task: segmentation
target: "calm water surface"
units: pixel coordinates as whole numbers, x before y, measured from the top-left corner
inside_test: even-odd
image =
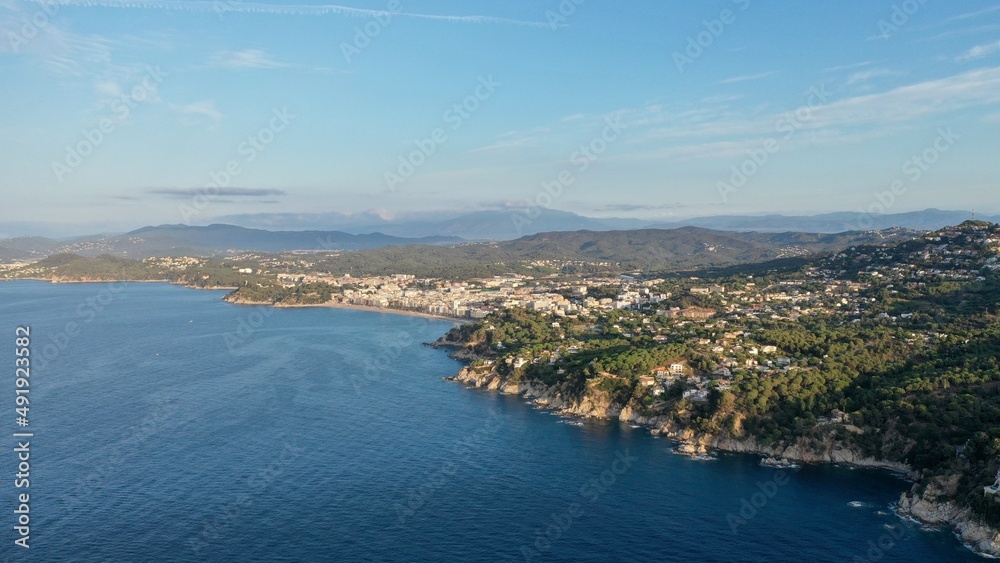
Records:
[[[569,424],[520,400],[441,381],[462,367],[444,352],[419,345],[442,335],[452,323],[397,315],[330,309],[272,310],[234,306],[219,300],[225,292],[192,290],[163,284],[50,284],[39,282],[0,282],[0,363],[13,372],[14,327],[25,323],[32,329],[31,448],[31,549],[14,548],[14,378],[0,386],[0,413],[8,435],[2,458],[2,559],[36,561],[595,561],[979,561],[947,532],[925,532],[894,517],[888,507],[909,484],[885,473],[824,466],[782,474],[757,466],[758,457],[723,455],[714,461],[696,461],[671,453],[671,442],[619,423]]]

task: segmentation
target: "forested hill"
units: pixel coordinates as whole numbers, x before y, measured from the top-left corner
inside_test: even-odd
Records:
[[[443,342],[464,348],[464,357],[476,357],[461,380],[496,388],[539,393],[575,412],[654,422],[699,446],[727,444],[813,461],[863,459],[906,464],[921,478],[915,496],[935,507],[958,506],[940,519],[956,524],[975,521],[1000,529],[1000,496],[987,492],[1000,466],[1000,225],[971,221],[893,245],[855,247],[809,261],[795,272],[762,276],[736,273],[698,280],[699,284],[717,284],[718,292],[700,297],[711,318],[685,316],[686,280],[663,280],[649,291],[672,296],[638,309],[608,309],[555,319],[530,310],[502,309],[475,324],[455,328]]]
[[[204,256],[244,248],[254,252],[280,254],[282,250],[313,250],[316,271],[357,276],[405,273],[427,278],[465,279],[515,272],[527,274],[568,273],[617,273],[640,270],[646,272],[673,272],[703,268],[717,268],[780,259],[799,258],[818,253],[836,251],[859,245],[882,245],[918,237],[918,232],[900,229],[849,232],[840,234],[725,232],[692,227],[622,231],[583,231],[544,233],[500,243],[471,243],[443,246],[441,240],[426,241],[433,244],[409,244],[410,240],[378,235],[345,235],[341,233],[256,231],[225,226],[205,227],[160,227],[138,230],[124,238],[105,243],[79,243],[71,254],[94,257],[95,262],[74,262],[65,256],[32,271],[69,278],[90,271],[124,267],[124,262],[107,263],[110,256]],[[158,273],[142,274],[129,267],[129,280],[163,276]],[[379,245],[384,247],[344,252],[343,248],[352,245]],[[35,242],[32,251],[43,254],[48,247]],[[119,249],[116,253],[96,252],[107,247]]]
[[[883,231],[856,231],[834,234],[798,233],[727,232],[694,227],[683,227],[675,229],[647,229],[623,231],[585,231],[541,233],[500,244],[500,248],[512,254],[536,259],[555,258],[608,261],[620,264],[625,268],[645,269],[665,269],[728,265],[761,261],[843,249],[854,245],[885,244],[915,238],[920,232],[896,228]]]
[[[421,277],[440,277],[454,279],[501,274],[505,272],[542,273],[671,272],[746,264],[840,250],[857,245],[881,245],[920,237],[921,233],[903,229],[850,232],[830,235],[807,233],[736,233],[689,227],[674,229],[648,229],[624,231],[584,231],[541,233],[506,242],[465,244],[451,247],[399,246],[341,254],[321,261],[322,268],[328,271],[358,276],[409,273]]]

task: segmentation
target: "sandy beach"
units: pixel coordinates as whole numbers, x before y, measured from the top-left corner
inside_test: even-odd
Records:
[[[341,303],[335,302],[326,302],[328,303],[316,304],[286,305],[277,305],[281,308],[309,308],[314,307],[335,308],[384,313],[444,320],[461,324],[465,324],[473,322],[472,320],[425,313],[400,309],[375,307]]]

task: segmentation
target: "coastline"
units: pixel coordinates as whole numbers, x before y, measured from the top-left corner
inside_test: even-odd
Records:
[[[513,395],[528,399],[536,409],[551,409],[565,416],[622,422],[649,430],[653,434],[660,435],[678,444],[674,452],[698,458],[714,451],[774,458],[810,464],[832,464],[885,471],[913,484],[909,490],[902,493],[893,507],[898,517],[913,520],[928,527],[946,525],[965,547],[980,557],[989,558],[1000,558],[1000,532],[975,520],[967,509],[958,507],[954,502],[940,498],[934,492],[933,484],[924,494],[916,493],[922,476],[905,463],[866,458],[851,450],[832,448],[822,451],[812,450],[797,443],[776,447],[759,444],[755,438],[739,439],[699,434],[662,416],[645,417],[635,413],[629,405],[618,408],[613,405],[595,404],[588,398],[577,399],[575,403],[565,401],[558,387],[548,387],[536,382],[508,383],[497,373],[476,374],[464,367],[456,374],[442,379],[459,383],[467,387],[497,392],[504,395]],[[457,353],[462,351],[461,344],[438,341],[434,346],[453,348]],[[461,361],[471,361],[468,354],[453,353],[452,358]]]
[[[473,322],[472,320],[407,310],[403,309],[386,308],[349,304],[334,302],[325,302],[327,303],[316,304],[272,305],[277,308],[333,308],[373,312],[393,314],[425,318],[448,321],[461,324],[468,324]]]
[[[236,286],[227,286],[205,287],[192,285],[168,279],[142,280],[124,280],[120,279],[108,280],[88,280],[72,279],[74,280],[32,277],[20,277],[16,278],[0,278],[0,282],[25,281],[23,280],[46,282],[53,284],[100,284],[123,283],[165,283],[190,289],[201,290],[224,290],[231,291],[239,288]]]
[[[676,452],[694,457],[715,451],[771,457],[812,464],[828,463],[884,470],[915,483],[921,479],[905,464],[862,457],[847,449],[810,450],[795,443],[777,447],[761,445],[752,437],[741,439],[699,434],[662,416],[644,416],[633,411],[630,405],[620,406],[596,403],[586,399],[570,402],[558,386],[546,386],[538,382],[508,383],[498,373],[474,374],[465,366],[456,374],[442,379],[458,382],[469,388],[477,388],[527,398],[536,409],[550,409],[566,416],[629,423],[664,437],[677,444]],[[948,526],[957,538],[971,551],[982,557],[1000,558],[1000,532],[977,522],[968,511],[932,492],[918,493],[915,486],[910,491],[902,493],[899,501],[893,505],[897,516],[929,526]],[[400,309],[385,308],[336,302],[286,305],[265,302],[233,301],[222,299],[234,305],[266,306],[274,308],[338,308],[444,320],[457,324],[467,324],[475,321]],[[162,280],[113,281],[99,280],[81,280],[67,281],[38,278],[16,278],[55,283],[168,283],[191,289],[219,290],[236,288],[206,288]],[[461,343],[444,341],[443,337],[431,346],[453,349],[452,358],[461,361],[473,360]]]
[[[454,317],[393,308],[386,308],[342,303],[333,301],[324,303],[284,305],[265,302],[239,301],[225,301],[237,305],[264,306],[279,308],[335,308],[382,313],[449,321],[460,324],[469,324],[475,321],[471,319]],[[120,283],[166,283],[196,290],[223,290],[232,291],[240,288],[233,286],[201,287],[166,279],[158,280],[67,280],[44,278],[0,278],[0,281],[8,281],[27,280],[48,282],[54,284]]]
[[[235,301],[225,300],[233,305],[262,306],[285,309],[306,308],[332,308],[392,314],[406,316],[448,321],[458,324],[468,324],[474,322],[470,319],[466,319],[407,310],[403,309],[387,308],[341,303],[333,301],[324,303],[308,304],[294,304],[288,305],[265,302],[243,301]]]
[[[477,377],[464,368],[457,374],[443,379],[460,383],[467,387],[495,391],[505,395],[514,395],[529,399],[537,409],[551,409],[571,417],[618,421],[647,429],[653,434],[665,437],[679,444],[678,453],[694,456],[707,454],[713,451],[770,457],[811,464],[829,463],[864,468],[885,470],[911,482],[916,481],[920,476],[906,464],[863,457],[847,450],[837,449],[821,453],[810,451],[793,444],[781,448],[758,444],[755,438],[737,439],[696,433],[687,427],[670,420],[665,416],[643,416],[637,413],[628,405],[618,409],[586,400],[576,404],[565,401],[557,388],[531,383],[507,384],[500,382],[497,375]],[[458,355],[457,360],[468,361],[466,356]],[[438,344],[438,347],[456,347],[450,344]]]

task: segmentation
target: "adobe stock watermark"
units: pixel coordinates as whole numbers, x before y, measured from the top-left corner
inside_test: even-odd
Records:
[[[893,4],[889,17],[878,20],[877,25],[880,33],[878,37],[884,40],[887,40],[897,33],[903,27],[909,23],[911,18],[926,4],[928,0],[905,0],[898,4]]]
[[[891,182],[887,190],[873,192],[874,201],[868,205],[867,209],[858,209],[860,215],[855,225],[844,225],[849,230],[868,230],[874,227],[875,216],[884,214],[890,210],[896,202],[897,198],[906,194],[910,186],[915,184],[939,161],[943,154],[948,152],[961,137],[952,131],[950,127],[937,129],[937,135],[930,145],[918,154],[913,155],[902,164],[900,171],[905,178],[898,178]]]
[[[438,469],[427,476],[419,486],[413,487],[408,490],[405,501],[396,503],[394,507],[399,525],[405,525],[408,519],[412,518],[427,504],[437,491],[446,486],[458,473],[460,464],[482,471],[484,468],[472,461],[471,454],[482,448],[488,439],[502,428],[504,424],[504,419],[497,410],[493,410],[485,425],[470,435],[465,437],[454,444],[450,451],[452,458],[442,463]]]
[[[179,211],[183,219],[183,224],[190,224],[192,219],[201,213],[216,199],[221,195],[220,190],[230,187],[233,180],[243,173],[243,166],[251,163],[274,142],[278,134],[284,131],[296,116],[288,112],[287,107],[273,109],[267,126],[263,127],[238,144],[236,151],[241,158],[230,159],[223,168],[209,173],[210,181],[200,188],[193,197],[190,204],[184,203],[179,206]]]
[[[551,207],[554,201],[560,197],[566,188],[571,186],[577,181],[578,175],[585,173],[608,149],[610,145],[616,142],[628,127],[622,122],[621,113],[604,117],[604,129],[588,143],[582,145],[569,156],[569,166],[559,171],[554,180],[542,183],[542,190],[537,193],[534,198],[526,200],[524,209],[511,215],[512,224],[519,236],[523,234],[524,228],[537,218],[543,210]]]
[[[748,524],[777,494],[780,488],[790,481],[788,473],[784,470],[777,470],[772,479],[766,482],[757,481],[756,485],[759,490],[749,496],[740,499],[740,509],[735,513],[731,512],[726,515],[726,520],[733,534],[737,534],[740,528]]]
[[[224,20],[225,14],[238,11],[241,5],[241,3],[234,0],[229,0],[224,2],[220,1],[216,1],[212,3],[211,9],[218,17],[220,21]]]
[[[126,285],[122,282],[113,282],[105,285],[96,293],[80,302],[74,310],[76,317],[64,323],[63,328],[50,336],[50,341],[41,345],[41,349],[33,350],[34,367],[41,369],[69,348],[70,343],[112,303],[125,291]]]
[[[187,542],[190,550],[197,554],[205,547],[219,538],[238,522],[245,512],[251,507],[261,494],[269,488],[272,483],[284,474],[287,470],[307,449],[292,442],[285,443],[279,455],[268,465],[247,478],[244,484],[243,491],[234,496],[223,506],[216,508],[214,517],[205,521],[198,534]]]
[[[902,525],[887,526],[887,531],[883,533],[875,540],[869,540],[867,544],[867,548],[863,555],[855,555],[851,560],[852,563],[875,563],[882,560],[886,555],[890,551],[909,535],[909,528]]]
[[[66,154],[62,161],[52,161],[51,166],[52,171],[58,181],[62,182],[65,176],[71,173],[83,164],[84,159],[88,157],[129,117],[139,104],[151,99],[156,95],[157,87],[168,74],[161,70],[158,66],[154,68],[146,66],[146,75],[139,84],[133,87],[129,93],[123,94],[111,103],[110,108],[114,116],[101,118],[93,129],[83,129],[81,133],[82,139],[73,145],[66,145]]]
[[[363,26],[358,26],[354,28],[355,33],[351,42],[341,42],[340,47],[342,55],[347,63],[353,62],[353,58],[368,48],[376,37],[380,36],[383,31],[403,9],[402,3],[398,0],[389,0],[385,11],[373,14],[372,19]]]
[[[51,24],[50,19],[59,12],[59,3],[52,1],[41,0],[34,2],[41,7],[31,14],[22,16],[20,27],[15,31],[7,30],[6,37],[13,53],[19,54],[21,48],[27,45],[41,33],[47,30]]]
[[[722,203],[728,203],[730,196],[736,193],[748,183],[749,179],[753,177],[771,161],[771,157],[781,150],[782,144],[789,141],[814,118],[814,112],[830,99],[831,94],[825,90],[825,86],[812,86],[806,93],[806,103],[791,111],[784,114],[776,120],[774,128],[775,133],[783,134],[781,138],[767,137],[755,147],[746,151],[747,157],[738,165],[731,166],[728,181],[720,180],[715,184]]]
[[[684,51],[675,51],[672,55],[672,59],[679,73],[683,73],[685,68],[699,58],[721,37],[728,27],[734,24],[737,19],[738,12],[742,12],[749,8],[751,0],[730,0],[738,11],[727,8],[721,10],[717,18],[702,21],[703,30],[692,36],[688,36]]]
[[[554,30],[567,26],[568,18],[574,15],[579,7],[586,3],[586,0],[561,0],[556,11],[550,10],[546,10],[545,15],[546,20],[550,28]]]
[[[585,513],[585,505],[595,503],[617,482],[618,478],[629,470],[635,462],[639,461],[639,457],[630,455],[629,449],[622,451],[617,451],[610,467],[583,485],[578,491],[581,501],[575,501],[571,503],[562,511],[558,513],[551,513],[549,521],[537,529],[533,541],[529,544],[523,544],[520,548],[520,552],[525,561],[530,563],[534,559],[542,556],[552,549],[554,543],[560,539]]]
[[[157,402],[146,416],[136,425],[124,432],[116,432],[117,436],[127,434],[127,437],[115,443],[109,453],[102,452],[98,466],[94,468],[85,476],[76,480],[74,487],[64,498],[66,503],[71,506],[77,503],[91,498],[113,477],[115,472],[127,461],[128,456],[134,454],[136,447],[161,431],[177,410],[176,405],[171,401],[164,399]]]
[[[230,354],[235,355],[238,349],[244,344],[251,339],[253,335],[263,327],[267,319],[274,314],[274,306],[259,306],[252,309],[254,310],[244,316],[240,317],[237,321],[236,329],[232,332],[223,333],[223,339]]]
[[[416,170],[425,164],[427,160],[437,152],[438,148],[448,140],[448,133],[445,127],[439,127],[432,130],[428,136],[423,139],[412,140],[415,148],[407,154],[398,156],[398,164],[395,170],[387,170],[383,175],[390,192],[395,192],[398,187],[415,174]],[[457,131],[481,107],[482,103],[488,101],[502,84],[494,79],[492,74],[487,76],[479,76],[478,83],[473,92],[460,101],[455,103],[443,113],[442,118],[450,131]]]
[[[405,348],[412,345],[415,341],[413,333],[424,327],[428,326],[428,320],[423,317],[410,317],[412,324],[405,330],[396,332],[391,336],[381,333],[379,352],[372,358],[366,359],[364,368],[361,373],[351,373],[350,381],[356,393],[360,395],[363,388],[381,380],[393,367]]]

